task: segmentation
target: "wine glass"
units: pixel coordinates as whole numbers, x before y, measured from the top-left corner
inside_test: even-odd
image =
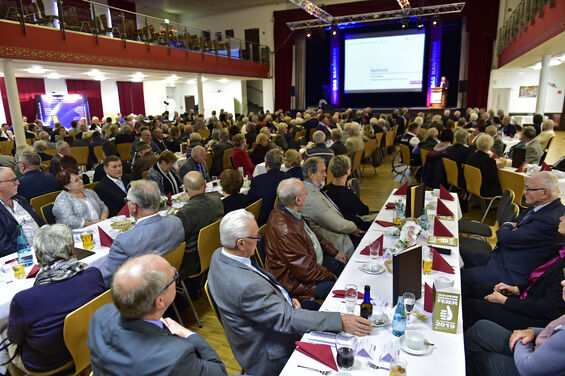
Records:
[[[413,312],[415,301],[415,295],[412,293],[407,292],[403,294],[404,300],[404,307],[406,312],[407,318],[407,326],[410,326],[410,317],[412,310]]]
[[[378,259],[380,255],[381,251],[382,245],[380,241],[376,241],[378,242],[371,243],[369,246],[370,255],[372,259]]]
[[[346,304],[347,311],[349,314],[353,314],[356,306],[358,297],[357,286],[353,284],[347,284],[345,287],[344,296]]]

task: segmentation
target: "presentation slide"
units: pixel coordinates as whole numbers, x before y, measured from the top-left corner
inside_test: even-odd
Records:
[[[55,122],[60,122],[64,127],[69,128],[71,127],[70,123],[74,120],[78,122],[82,116],[90,120],[88,103],[86,95],[80,94],[67,94],[63,95],[53,94],[46,94],[44,95],[36,95],[36,99],[38,118],[40,118],[46,126],[53,127]]]
[[[424,65],[425,34],[424,30],[405,30],[396,32],[345,35],[344,44],[344,93],[404,92],[422,90],[422,81]]]

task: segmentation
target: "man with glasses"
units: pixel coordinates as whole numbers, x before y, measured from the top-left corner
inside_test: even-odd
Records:
[[[559,249],[565,245],[565,236],[558,232],[560,217],[564,214],[565,206],[561,203],[559,185],[557,177],[549,172],[542,171],[529,178],[525,184],[524,195],[527,205],[532,206],[515,222],[507,222],[502,224],[497,232],[498,242],[492,254],[487,256],[487,261],[485,265],[462,269],[462,280],[463,294],[470,294],[470,289],[476,284],[495,284],[501,282],[510,285],[521,285],[527,283],[531,271],[558,255]]]
[[[109,288],[114,272],[130,257],[143,254],[149,251],[154,251],[162,255],[174,250],[184,241],[185,235],[181,220],[174,216],[167,216],[163,217],[158,213],[160,202],[160,191],[155,181],[139,180],[131,183],[126,199],[127,204],[130,214],[136,221],[135,227],[118,235],[111,247],[106,261],[101,270],[106,284]]]
[[[34,237],[38,230],[44,223],[35,212],[24,197],[17,195],[19,181],[12,169],[5,167],[0,167],[0,257],[10,254],[17,251],[17,245],[16,241],[17,235],[17,226],[21,225],[28,242],[31,246]]]
[[[93,372],[98,375],[110,374],[115,375],[200,375],[205,376],[226,375],[226,369],[216,352],[201,336],[183,327],[171,318],[164,318],[163,315],[175,298],[178,273],[165,259],[154,253],[128,259],[117,271],[112,282],[111,291],[113,303],[101,307],[93,316],[90,322],[87,344],[91,351],[91,363]]]

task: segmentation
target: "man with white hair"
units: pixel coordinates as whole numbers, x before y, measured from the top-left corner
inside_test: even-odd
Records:
[[[329,162],[334,155],[334,150],[327,147],[325,142],[326,140],[326,135],[322,130],[318,130],[313,133],[312,138],[314,145],[312,148],[306,150],[305,155],[306,153],[306,158],[312,157],[316,156],[322,158],[327,166]]]
[[[334,312],[320,312],[300,309],[300,305],[296,299],[292,299],[286,290],[278,283],[274,277],[250,260],[254,253],[259,238],[258,227],[253,215],[242,208],[226,214],[220,223],[220,239],[223,247],[215,251],[212,257],[208,278],[209,287],[212,297],[216,304],[230,346],[238,362],[249,375],[266,376],[279,374],[295,348],[295,343],[306,331],[317,330],[338,332],[342,330],[363,337],[371,332],[370,321],[355,315],[342,314]]]
[[[179,174],[181,178],[187,173],[191,171],[196,171],[200,172],[206,181],[210,181],[210,177],[208,171],[206,163],[206,150],[203,146],[197,145],[192,150],[190,157],[187,157],[186,161],[181,165],[179,170]]]
[[[549,140],[555,136],[554,127],[554,121],[550,119],[545,119],[542,124],[542,131],[536,138],[538,141],[542,150],[546,150],[548,146],[549,142]]]
[[[471,288],[475,283],[488,284],[494,284],[501,282],[511,285],[519,285],[527,283],[531,271],[555,257],[557,252],[565,245],[565,236],[558,232],[560,218],[564,213],[565,207],[561,202],[559,195],[559,184],[557,178],[549,172],[543,171],[535,174],[526,181],[524,192],[526,204],[532,207],[515,222],[507,222],[501,225],[497,233],[498,242],[493,252],[486,255],[466,255],[476,260],[480,258],[487,260],[485,265],[467,268],[462,271],[462,282],[463,288]]]
[[[277,133],[273,141],[276,145],[285,151],[289,148],[287,139],[286,138],[288,131],[288,127],[286,123],[282,122],[277,127]]]
[[[356,152],[364,149],[364,142],[360,135],[361,130],[359,123],[355,122],[350,123],[346,124],[346,130],[349,136],[345,142],[345,145],[348,151],[349,156],[353,161],[353,157]]]

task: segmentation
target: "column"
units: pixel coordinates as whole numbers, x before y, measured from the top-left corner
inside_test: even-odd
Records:
[[[8,59],[3,59],[3,70],[6,89],[14,132],[16,142],[16,146],[22,145],[26,144],[25,133],[23,122],[18,90],[12,61]]]
[[[197,86],[198,106],[198,112],[205,115],[204,108],[203,88],[202,79],[202,74],[198,72],[197,77]]]
[[[551,55],[544,55],[542,59],[542,67],[540,73],[540,78],[538,86],[538,93],[536,105],[536,113],[543,115],[544,113],[545,105],[547,94],[547,86],[549,75],[549,70],[550,66],[549,66],[551,59]]]

